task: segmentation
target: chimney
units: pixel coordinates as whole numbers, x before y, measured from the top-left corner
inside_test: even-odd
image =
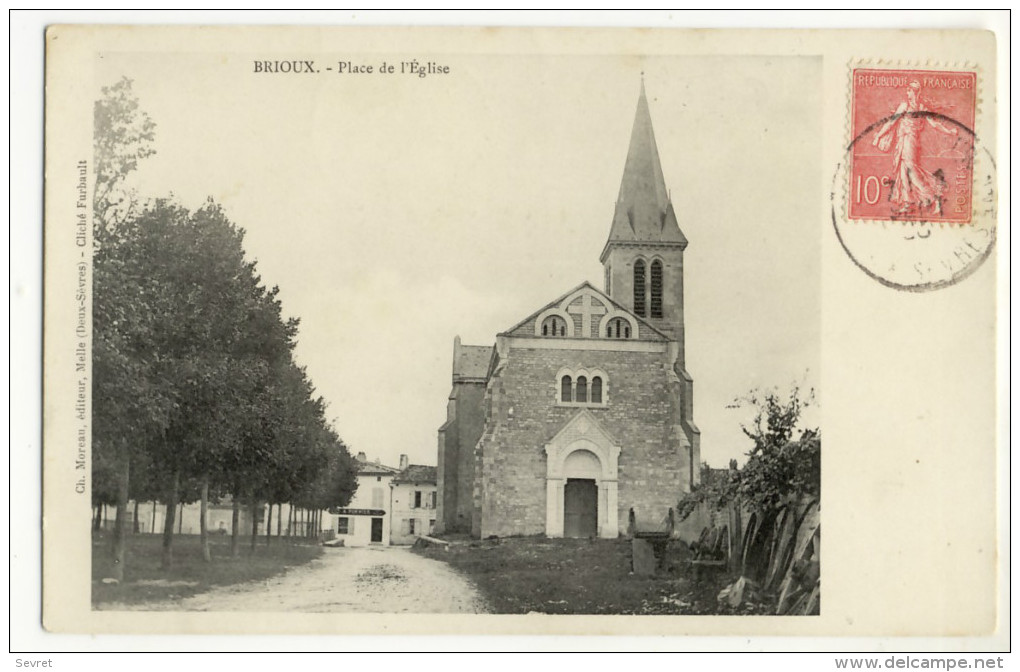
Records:
[[[363,463],[367,461],[367,459],[366,455],[363,451],[358,453],[356,457],[356,458],[358,462],[362,462]]]
[[[407,469],[409,465],[408,455],[401,453],[399,463],[399,468],[402,472]]]

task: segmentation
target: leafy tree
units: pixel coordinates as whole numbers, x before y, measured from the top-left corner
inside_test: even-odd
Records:
[[[767,514],[775,512],[787,504],[805,496],[818,497],[820,493],[820,465],[821,443],[818,429],[799,429],[799,423],[803,409],[814,402],[813,389],[804,394],[795,385],[786,396],[775,390],[753,390],[746,396],[735,401],[733,407],[751,407],[754,411],[753,420],[741,428],[753,443],[746,464],[740,469],[731,468],[725,478],[710,478],[682,498],[678,506],[678,513],[683,520],[702,503],[719,510],[737,499],[753,509]]]
[[[124,188],[125,181],[136,169],[140,160],[152,155],[155,124],[140,107],[128,78],[104,89],[94,108],[94,161],[96,181],[93,202],[93,226],[96,251],[93,261],[93,425],[93,465],[94,485],[104,498],[113,490],[117,508],[113,546],[115,578],[122,581],[125,561],[125,528],[131,466],[131,454],[138,442],[148,441],[165,426],[167,413],[172,402],[160,388],[150,370],[159,363],[140,346],[146,341],[151,326],[144,313],[145,303],[136,300],[135,289],[127,280],[141,269],[126,267],[116,253],[114,229],[127,219],[137,203],[134,195]]]
[[[117,501],[118,516],[114,544],[118,579],[123,577],[125,513],[129,496],[155,498],[166,504],[163,537],[163,567],[172,566],[174,526],[178,501],[202,501],[201,532],[205,557],[210,560],[205,510],[211,494],[232,496],[235,505],[234,550],[238,534],[237,509],[242,502],[252,507],[298,499],[322,509],[347,503],[354,489],[354,468],[345,447],[324,419],[325,402],[316,396],[306,373],[292,361],[298,320],[284,319],[276,287],[267,289],[243,249],[244,231],[232,223],[212,199],[194,213],[164,198],[142,207],[124,181],[142,159],[153,154],[154,124],[139,106],[127,79],[105,89],[95,108],[96,164],[94,286],[94,470],[97,502]]]
[[[92,481],[91,496],[92,506],[97,512],[94,518],[94,529],[99,531],[101,522],[101,510],[103,506],[116,504],[117,500],[118,468],[117,454],[113,451],[97,451],[94,447],[92,466]]]
[[[317,512],[325,510],[335,510],[348,504],[357,488],[357,465],[344,444],[330,428],[320,425],[315,429],[319,436],[315,445],[316,449],[314,455],[316,470],[313,478],[306,481],[304,485],[295,495],[295,502],[300,506]]]
[[[133,81],[125,77],[114,84],[102,88],[101,97],[94,105],[94,159],[95,181],[94,204],[94,228],[97,246],[101,246],[118,225],[127,220],[137,207],[137,198],[125,185],[126,178],[136,170],[140,161],[154,154],[155,124],[142,108],[133,90]]]

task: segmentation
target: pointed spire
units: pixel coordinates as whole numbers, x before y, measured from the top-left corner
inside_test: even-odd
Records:
[[[686,241],[678,226],[663,175],[654,135],[642,72],[641,87],[630,142],[611,230],[608,242],[673,242],[686,245]]]

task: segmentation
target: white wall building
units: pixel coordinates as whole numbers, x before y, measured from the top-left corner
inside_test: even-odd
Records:
[[[402,470],[375,462],[368,462],[365,453],[361,452],[356,456],[359,463],[357,479],[358,487],[351,502],[347,506],[340,509],[333,517],[337,537],[343,540],[346,546],[363,546],[371,544],[389,545],[391,530],[391,482]]]
[[[433,534],[437,518],[437,497],[436,466],[406,465],[406,456],[402,456],[400,464],[404,467],[392,482],[391,504],[391,543],[396,545],[413,543],[419,536]]]

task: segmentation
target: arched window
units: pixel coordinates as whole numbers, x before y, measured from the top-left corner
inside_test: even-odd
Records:
[[[607,330],[607,336],[610,338],[631,338],[631,327],[629,322],[622,318],[615,318],[608,323]]]
[[[556,401],[558,405],[578,407],[583,406],[606,408],[608,399],[608,383],[607,374],[598,368],[593,370],[564,368],[557,373],[559,384]]]
[[[542,336],[565,336],[566,332],[566,325],[562,318],[555,316],[550,316],[545,319],[542,324]]]
[[[663,318],[663,273],[662,262],[659,260],[654,260],[651,265],[650,317],[655,318]]]
[[[646,273],[645,262],[639,258],[635,263],[634,268],[634,313],[642,318],[646,316],[645,306],[646,298]]]

